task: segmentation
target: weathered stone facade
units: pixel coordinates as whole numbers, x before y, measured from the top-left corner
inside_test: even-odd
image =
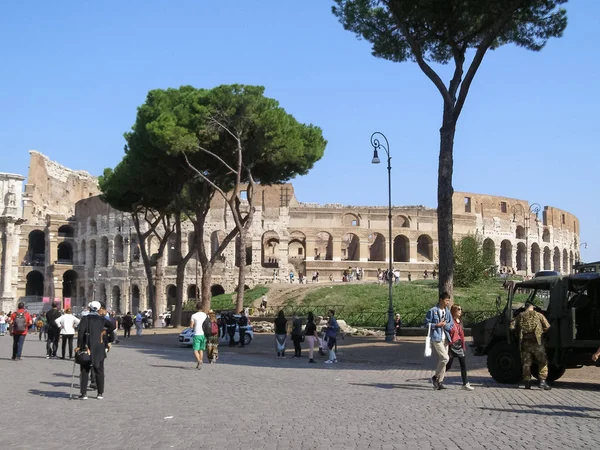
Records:
[[[9,282],[14,299],[23,298],[28,301],[69,298],[78,308],[95,298],[106,303],[109,308],[122,311],[148,308],[148,286],[140,254],[139,243],[131,218],[103,203],[98,196],[97,180],[85,172],[76,172],[63,167],[37,152],[32,152],[28,181],[23,198],[25,223],[12,231],[13,246],[18,248],[18,258],[12,262],[18,267],[18,276]],[[386,269],[389,255],[388,210],[382,207],[307,204],[298,202],[291,184],[273,186],[258,186],[255,193],[256,211],[247,244],[247,286],[289,280],[289,272],[304,274],[309,280],[317,270],[322,280],[341,280],[342,272],[349,267],[362,267],[366,279],[375,279],[378,269]],[[454,232],[457,239],[467,235],[480,235],[486,251],[492,253],[498,266],[525,275],[544,269],[568,272],[579,256],[579,221],[571,213],[547,206],[538,216],[533,214],[527,201],[503,197],[456,192],[454,196]],[[433,271],[437,258],[437,210],[421,206],[393,207],[392,258],[404,278],[411,274],[413,279],[420,278],[425,270]],[[162,257],[153,269],[162,274],[155,287],[160,311],[174,304],[177,260],[188,252],[193,230],[190,222],[183,222],[181,254],[175,247],[175,237],[171,238]],[[212,254],[233,225],[232,215],[221,198],[215,197],[206,221],[205,244]],[[237,288],[236,242],[228,246],[213,270],[213,293],[231,292]],[[185,298],[196,298],[201,272],[194,256],[187,265],[183,289]],[[148,255],[157,253],[158,243],[155,237],[147,242]]]

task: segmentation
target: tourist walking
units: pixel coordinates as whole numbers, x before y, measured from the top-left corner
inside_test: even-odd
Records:
[[[401,330],[402,324],[401,317],[399,313],[397,313],[395,317],[394,323],[395,331],[395,336],[397,341],[400,336],[401,334]]]
[[[41,342],[42,338],[42,333],[44,337],[44,341],[47,341],[47,331],[48,327],[47,322],[46,313],[41,313],[38,319],[38,323],[39,325],[41,321],[41,326],[39,332],[39,339]]]
[[[61,354],[61,359],[65,360],[65,354],[67,343],[69,348],[69,359],[73,359],[73,340],[75,332],[75,329],[80,322],[80,320],[71,313],[71,308],[65,308],[65,314],[56,319],[56,323],[59,327],[60,331],[60,335],[62,339]]]
[[[241,313],[240,311],[241,316],[238,321],[239,331],[239,341],[240,347],[244,348],[245,346],[245,338],[247,327],[248,329],[249,321],[245,309],[242,309]]]
[[[52,308],[46,313],[47,323],[47,332],[48,336],[46,346],[46,358],[56,358],[57,356],[58,345],[60,337],[60,328],[56,322],[58,318],[62,315],[58,308],[57,302],[52,302]]]
[[[131,330],[133,323],[133,319],[130,312],[128,311],[121,321],[121,325],[123,329],[123,338],[126,339],[130,339],[131,335]]]
[[[468,381],[466,363],[466,348],[464,330],[462,322],[462,307],[455,303],[451,308],[451,314],[453,319],[454,325],[450,331],[449,360],[446,366],[446,373],[451,369],[454,359],[458,358],[460,365],[462,382],[464,390],[473,391],[474,389]]]
[[[138,336],[142,336],[143,326],[143,321],[144,319],[140,311],[137,312],[135,319],[136,335]]]
[[[0,336],[4,336],[6,332],[7,324],[7,317],[4,312],[5,311],[0,311]]]
[[[307,313],[307,323],[304,330],[305,342],[307,343],[309,354],[309,363],[315,363],[313,356],[315,343],[316,342],[320,348],[316,325],[314,321],[314,316],[312,312]]]
[[[294,345],[294,353],[295,351],[294,358],[301,358],[301,342],[303,341],[302,328],[302,320],[295,313],[293,316],[291,336],[292,341]]]
[[[438,361],[435,372],[431,379],[435,390],[447,389],[443,384],[447,365],[449,361],[448,348],[450,340],[450,331],[454,324],[450,311],[448,307],[450,303],[450,296],[446,291],[440,295],[438,304],[428,311],[426,317],[426,322],[431,329],[431,344],[437,355]]]
[[[545,382],[548,375],[548,360],[542,340],[542,335],[550,329],[550,324],[544,315],[534,310],[534,304],[528,300],[525,305],[526,309],[511,321],[510,328],[516,330],[519,338],[520,352],[522,367],[523,379],[526,389],[531,389],[531,366],[534,360],[538,367],[539,385],[540,389],[549,390],[552,388]]]
[[[275,342],[277,354],[277,358],[284,358],[287,339],[287,319],[285,318],[283,310],[280,310],[277,317],[274,322],[275,330]]]
[[[10,327],[9,331],[13,338],[13,342],[12,361],[21,360],[22,351],[28,328],[32,325],[32,320],[31,315],[25,310],[24,303],[20,301],[17,311],[10,316]]]
[[[218,359],[219,333],[219,328],[217,320],[216,315],[213,310],[210,310],[208,314],[208,318],[210,322],[211,330],[211,335],[207,339],[207,357],[210,364],[214,364]]]
[[[106,352],[105,337],[111,335],[114,330],[112,322],[106,319],[104,315],[100,315],[101,304],[97,300],[90,303],[90,312],[82,318],[79,324],[77,345],[76,352],[81,349],[83,351],[87,350],[90,355],[90,363],[80,365],[80,394],[79,399],[86,400],[87,396],[88,380],[91,371],[94,375],[92,383],[95,383],[97,391],[97,399],[103,399],[105,384],[104,363],[106,356]]]
[[[196,305],[197,312],[191,316],[190,327],[194,329],[193,346],[193,352],[197,362],[196,368],[201,369],[203,358],[203,353],[206,349],[206,338],[203,327],[204,322],[207,318],[207,314],[202,311],[202,302],[198,302]]]
[[[332,308],[328,312],[328,320],[326,329],[325,333],[325,337],[329,351],[329,359],[324,362],[327,364],[337,363],[337,358],[334,349],[336,345],[337,339],[337,334],[339,330],[339,326],[335,317],[335,312]]]

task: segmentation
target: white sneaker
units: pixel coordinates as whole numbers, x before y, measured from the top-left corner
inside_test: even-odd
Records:
[[[326,364],[333,364],[334,361],[330,360],[327,360],[323,362]]]
[[[461,389],[469,391],[473,391],[475,389],[469,384],[471,383],[467,383],[461,387],[463,388]]]

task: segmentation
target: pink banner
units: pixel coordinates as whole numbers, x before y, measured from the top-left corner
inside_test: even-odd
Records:
[[[71,298],[64,298],[63,301],[63,305],[64,309],[71,308]]]
[[[50,298],[48,297],[44,297],[42,298],[43,302],[44,303],[48,303],[50,302]]]

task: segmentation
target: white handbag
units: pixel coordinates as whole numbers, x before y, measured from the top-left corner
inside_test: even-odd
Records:
[[[429,323],[428,326],[428,333],[425,341],[425,345],[424,356],[428,357],[432,355],[431,341],[431,335],[430,337],[431,331],[431,323]]]

